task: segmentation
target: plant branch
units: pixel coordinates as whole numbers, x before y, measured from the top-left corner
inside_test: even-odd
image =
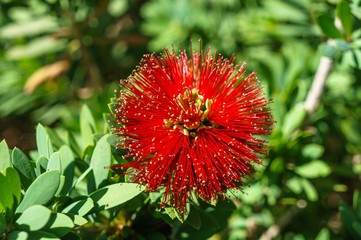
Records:
[[[304,106],[310,117],[313,113],[314,113],[319,104],[321,96],[323,92],[326,81],[331,71],[333,63],[333,59],[329,57],[323,56],[322,55],[319,65],[312,83],[312,85],[309,91],[305,103],[304,101]]]

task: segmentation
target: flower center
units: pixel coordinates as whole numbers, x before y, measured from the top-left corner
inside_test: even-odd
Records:
[[[183,94],[179,94],[176,98],[176,103],[180,106],[181,110],[179,114],[173,118],[168,119],[164,119],[164,126],[167,128],[179,129],[184,135],[194,137],[194,139],[197,135],[197,131],[201,128],[210,127],[216,127],[207,118],[208,113],[210,108],[212,104],[212,100],[208,99],[204,101],[204,97],[199,94],[199,89],[194,89],[190,90],[186,88]]]

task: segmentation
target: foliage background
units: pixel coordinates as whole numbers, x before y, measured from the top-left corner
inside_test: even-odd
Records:
[[[361,64],[360,37],[361,1],[315,0],[193,0],[133,0],[72,1],[68,0],[0,0],[0,133],[3,140],[0,149],[0,178],[7,179],[16,184],[10,188],[0,185],[0,228],[3,239],[34,234],[45,237],[76,239],[77,235],[85,239],[98,237],[102,239],[265,239],[345,239],[361,237],[361,199],[359,193],[361,174],[361,104],[360,72]],[[249,187],[231,197],[233,201],[225,201],[214,207],[201,203],[193,205],[187,220],[178,216],[170,209],[157,211],[159,196],[145,193],[131,185],[102,166],[119,161],[121,152],[115,151],[107,122],[109,111],[108,105],[119,82],[130,74],[144,54],[171,46],[189,48],[191,38],[195,48],[201,38],[203,48],[209,46],[227,57],[235,54],[237,61],[247,61],[249,72],[256,71],[269,97],[273,99],[272,110],[277,123],[269,140],[270,150],[263,166],[258,166],[254,179],[249,180]],[[322,55],[333,62],[320,102],[314,112],[307,112],[304,106]],[[42,201],[35,201],[30,195],[35,187],[46,183],[46,178],[62,179]],[[43,226],[31,226],[29,218],[31,211],[39,211],[49,218],[57,219],[63,230],[59,232],[51,221],[45,221]],[[109,185],[128,193],[116,199],[107,193]],[[103,201],[112,202],[111,206],[105,206]],[[16,200],[5,200],[7,194]]]

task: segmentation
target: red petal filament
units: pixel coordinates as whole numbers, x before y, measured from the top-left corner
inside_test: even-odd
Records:
[[[234,58],[226,59],[220,55],[212,54],[210,50],[204,52],[193,52],[189,58],[184,50],[178,55],[173,51],[165,50],[163,55],[145,55],[140,64],[128,79],[122,81],[120,94],[117,98],[115,117],[119,126],[112,130],[119,135],[119,148],[128,149],[129,153],[125,157],[131,159],[127,164],[112,166],[130,170],[134,182],[146,185],[149,191],[156,191],[165,186],[164,202],[183,212],[192,191],[204,201],[213,202],[224,196],[227,189],[238,188],[244,185],[244,178],[251,175],[253,170],[252,163],[261,163],[260,154],[266,154],[266,142],[256,137],[270,134],[273,123],[272,116],[268,107],[269,102],[265,97],[254,72],[245,77],[245,65],[234,65]]]

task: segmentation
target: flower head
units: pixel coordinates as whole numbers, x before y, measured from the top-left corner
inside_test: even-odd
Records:
[[[183,212],[192,192],[206,202],[215,202],[220,197],[224,197],[227,189],[238,188],[245,184],[244,179],[252,174],[254,163],[261,163],[260,155],[266,153],[266,142],[256,137],[270,134],[273,123],[272,116],[268,107],[269,102],[265,97],[255,73],[245,76],[245,64],[234,65],[234,58],[227,59],[208,50],[204,52],[192,52],[190,58],[184,50],[177,55],[174,49],[170,51],[166,49],[161,56],[155,54],[145,55],[136,70],[125,80],[121,81],[121,89],[116,98],[115,117],[118,124],[113,130],[119,137],[119,148],[129,149],[125,157],[131,159],[128,163],[111,166],[127,169],[132,173],[132,181],[145,185],[149,191],[156,191],[163,187],[165,191],[163,201]]]

